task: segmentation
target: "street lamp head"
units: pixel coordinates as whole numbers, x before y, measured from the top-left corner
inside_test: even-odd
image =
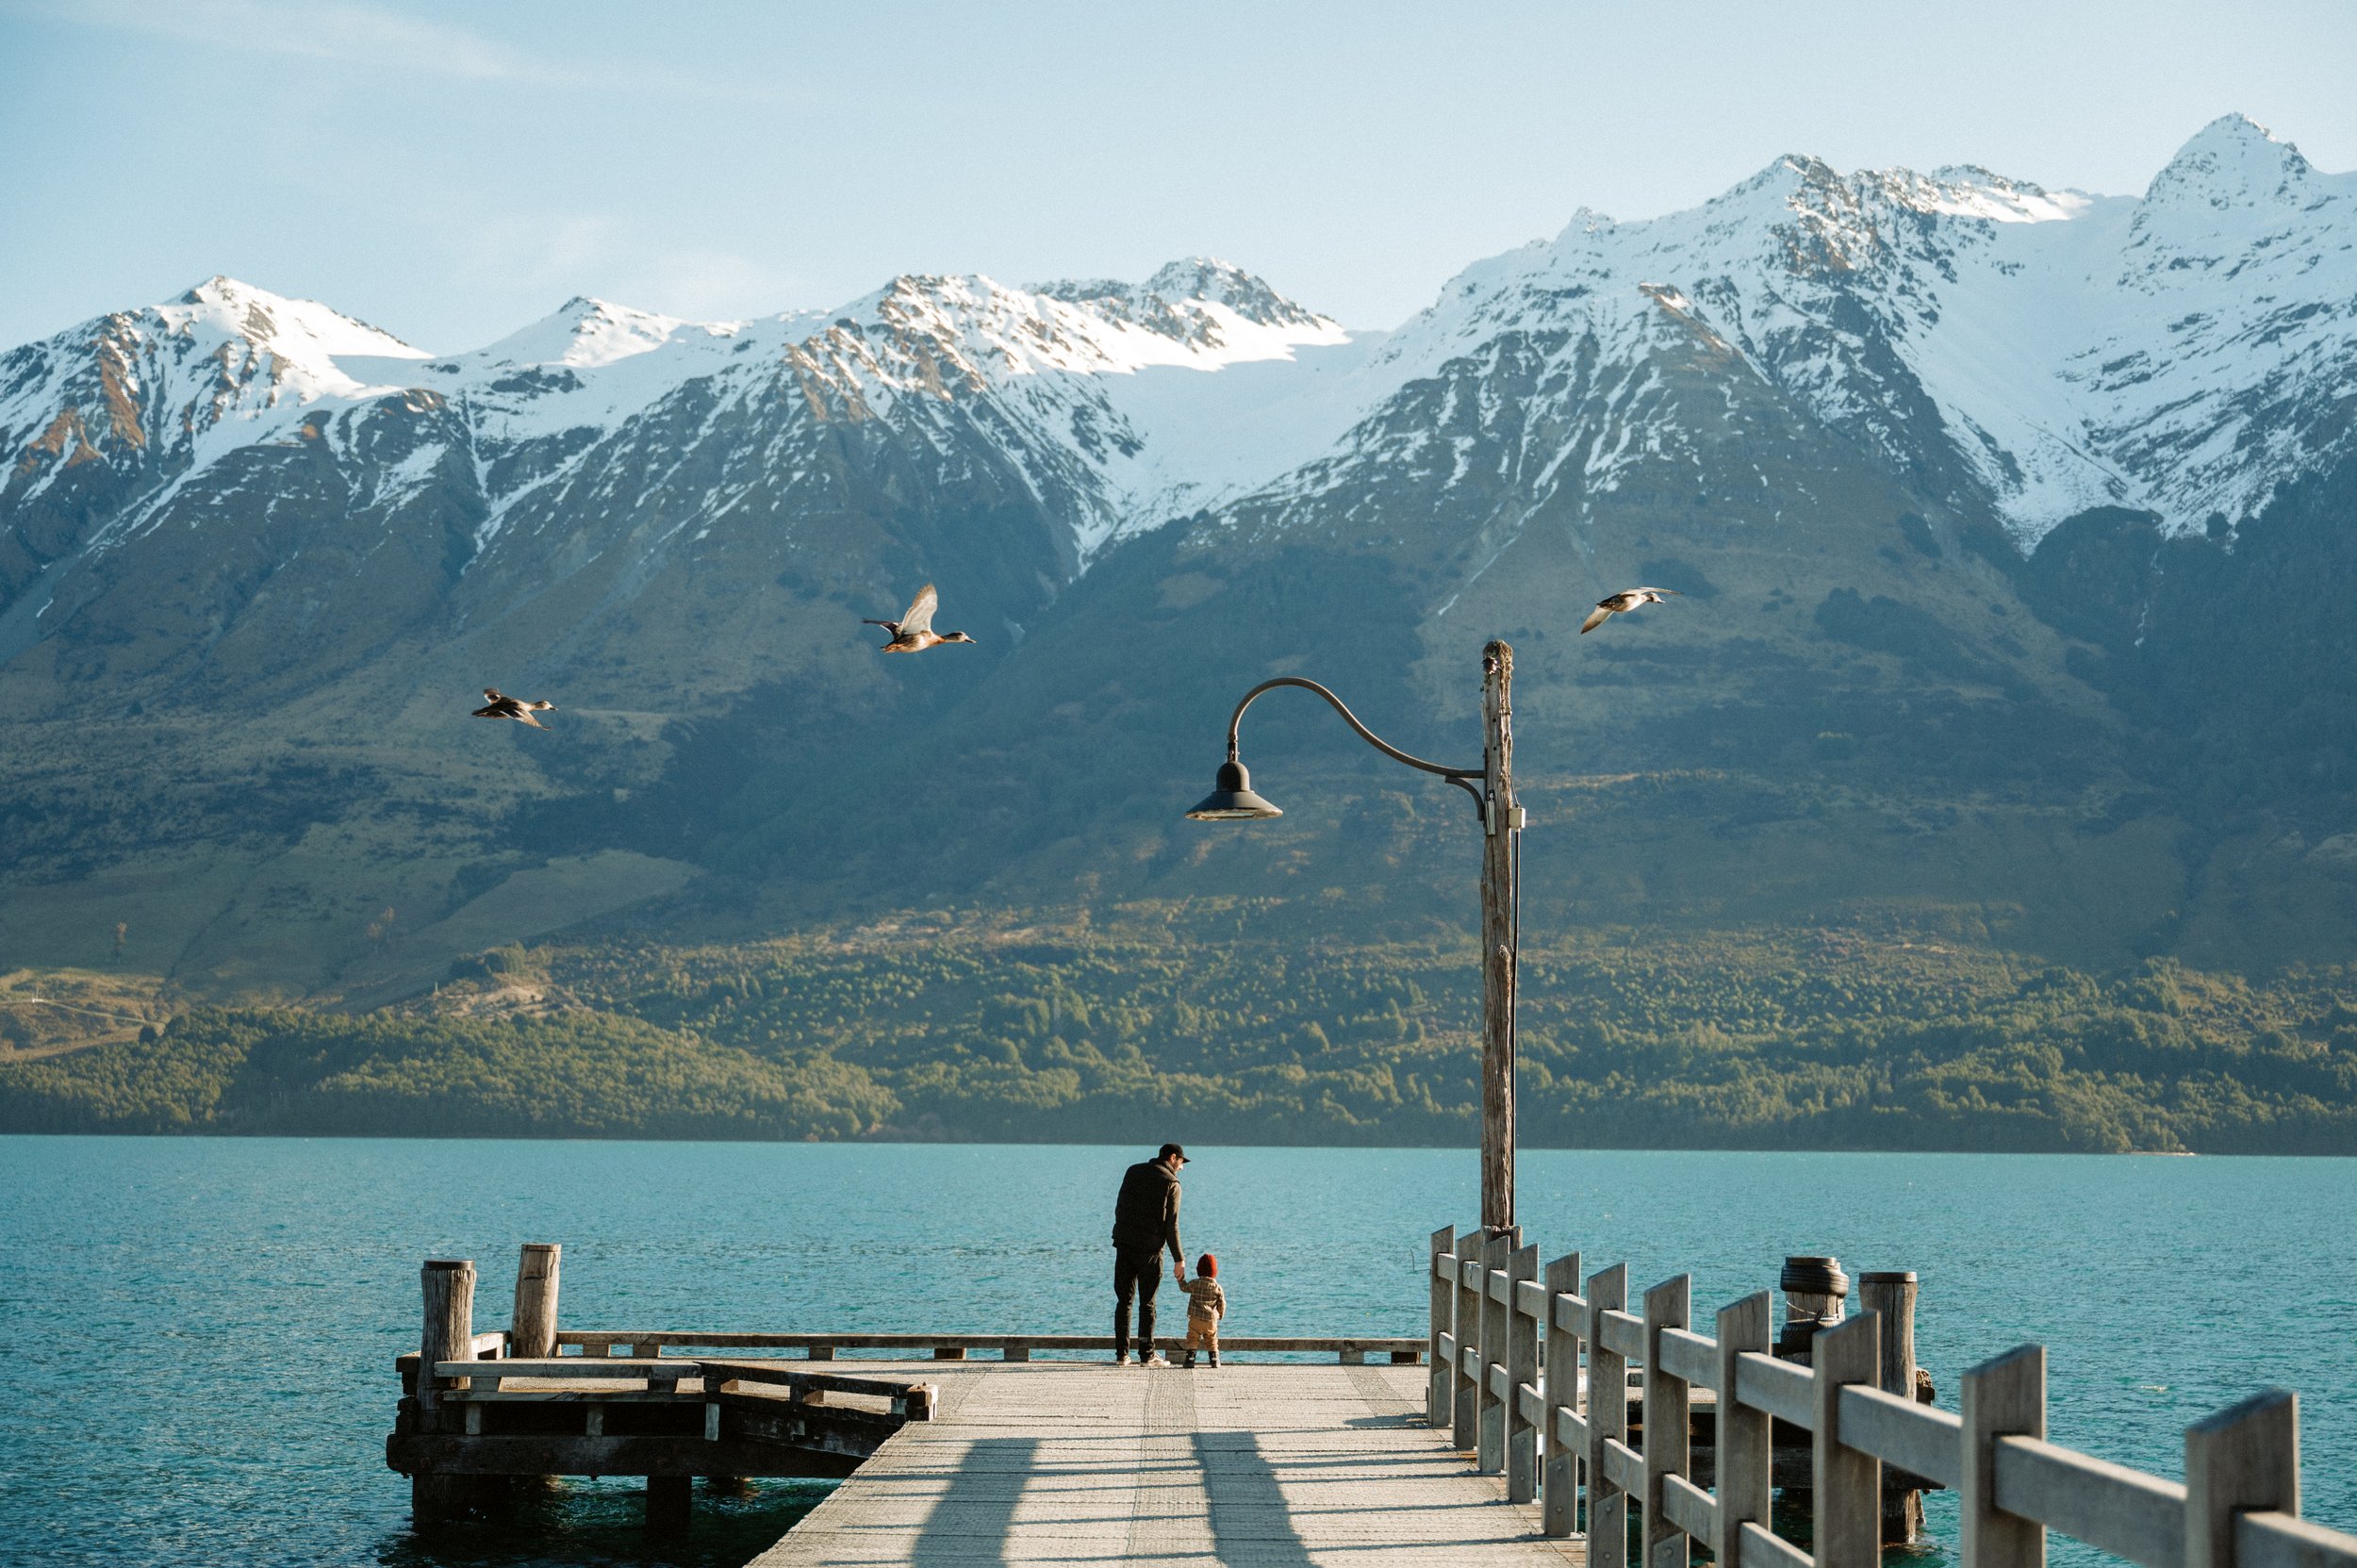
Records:
[[[1219,767],[1213,791],[1184,815],[1190,819],[1209,821],[1235,821],[1272,818],[1281,816],[1283,812],[1252,790],[1248,771],[1241,762],[1231,758]]]

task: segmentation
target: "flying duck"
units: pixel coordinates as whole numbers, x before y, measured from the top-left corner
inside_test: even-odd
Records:
[[[880,651],[885,653],[914,653],[946,643],[972,643],[976,640],[961,630],[936,635],[930,626],[938,603],[938,596],[934,585],[927,584],[898,620],[863,619],[863,623],[883,627],[891,636]]]
[[[1579,628],[1580,635],[1585,635],[1602,624],[1615,613],[1627,613],[1643,604],[1661,602],[1666,596],[1678,596],[1678,591],[1648,586],[1640,586],[1613,593],[1599,601]]]
[[[531,716],[535,711],[554,710],[555,704],[545,700],[525,701],[505,696],[496,689],[485,688],[487,706],[472,711],[471,717],[497,719],[512,719],[544,730],[549,728]]]

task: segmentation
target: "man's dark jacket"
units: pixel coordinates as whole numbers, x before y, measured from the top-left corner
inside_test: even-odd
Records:
[[[1181,1191],[1178,1178],[1158,1160],[1135,1164],[1127,1170],[1117,1198],[1112,1239],[1120,1250],[1150,1254],[1164,1246],[1182,1270],[1185,1259],[1179,1237],[1178,1219]]]

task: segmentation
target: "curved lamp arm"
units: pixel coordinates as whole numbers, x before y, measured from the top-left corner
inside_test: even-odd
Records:
[[[1333,691],[1317,683],[1301,677],[1282,676],[1260,683],[1242,698],[1231,716],[1228,738],[1228,759],[1231,764],[1239,761],[1239,729],[1244,713],[1261,695],[1276,688],[1289,686],[1306,689],[1324,699],[1365,742],[1397,762],[1448,780],[1472,795],[1477,806],[1485,804],[1484,791],[1470,781],[1486,778],[1486,768],[1452,768],[1414,756],[1385,742],[1360,720]]]

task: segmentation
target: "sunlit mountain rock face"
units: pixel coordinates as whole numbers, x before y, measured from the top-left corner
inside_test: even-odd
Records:
[[[843,902],[1093,898],[1285,890],[1281,863],[1338,883],[1455,875],[1436,806],[1313,744],[1288,752],[1336,792],[1328,819],[1357,850],[1244,851],[1174,826],[1237,690],[1277,670],[1327,675],[1405,739],[1463,750],[1477,648],[1503,634],[1521,650],[1524,767],[1577,804],[1628,778],[1715,780],[1708,802],[1654,809],[1656,875],[1584,838],[1553,870],[1534,834],[1535,901],[1591,917],[1828,917],[1865,898],[1971,908],[1986,938],[2030,948],[2200,949],[2255,963],[2281,932],[2357,930],[2328,841],[2357,826],[2350,805],[2357,177],[2323,173],[2249,120],[2228,116],[2199,132],[2137,198],[2048,190],[1975,168],[1843,173],[1793,155],[1696,210],[1629,223],[1582,211],[1558,237],[1473,265],[1395,332],[1352,332],[1226,262],[1175,261],[1143,283],[904,276],[837,310],[697,324],[585,298],[485,349],[432,354],[324,306],[222,278],[0,355],[0,829],[10,888],[0,944],[61,963],[124,920],[136,960],[199,983],[385,984],[455,951],[585,918],[783,921]],[[883,663],[863,634],[929,580],[978,646]],[[464,719],[485,684],[560,703],[548,736]],[[1598,595],[1645,580],[1683,596],[1582,640],[1574,629]],[[2256,879],[2292,889],[2254,911]]]

